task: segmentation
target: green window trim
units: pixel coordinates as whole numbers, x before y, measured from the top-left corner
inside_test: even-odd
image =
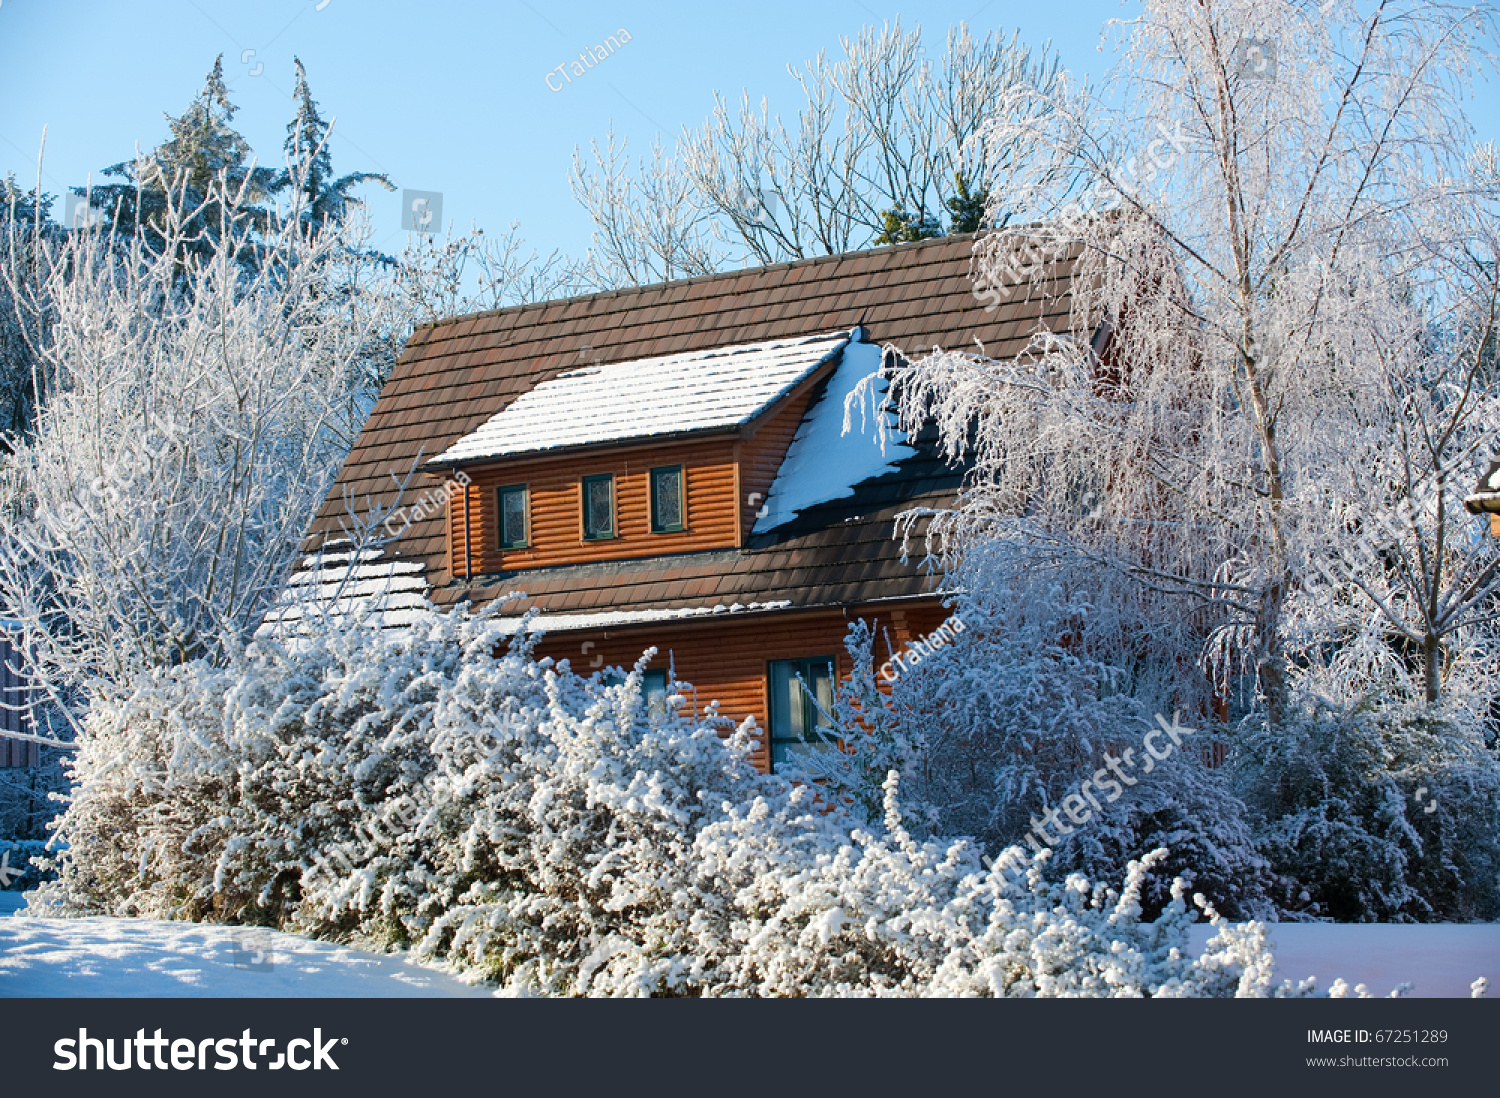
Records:
[[[668,687],[668,672],[664,669],[647,669],[644,673],[642,679],[642,690],[648,699],[657,694],[666,694]]]
[[[682,532],[686,527],[685,520],[686,502],[683,469],[681,465],[652,468],[649,473],[648,486],[650,499],[651,527],[653,533]],[[658,487],[664,483],[669,484],[672,494],[665,497]]]
[[[794,761],[797,753],[838,749],[838,739],[832,734],[830,723],[819,710],[832,711],[837,671],[835,656],[767,661],[767,680],[769,697],[770,749],[772,769]]]
[[[584,541],[595,541],[610,540],[616,537],[615,494],[613,473],[582,477],[582,521]],[[604,485],[607,493],[604,510],[592,509],[590,504],[598,502],[590,488],[597,485]]]
[[[642,690],[648,709],[665,714],[667,709],[667,699],[669,695],[669,682],[668,672],[664,669],[647,669],[643,675]]]
[[[529,547],[529,501],[526,484],[499,486],[497,494],[500,548],[505,551]],[[519,521],[519,532],[513,525],[512,519]],[[520,503],[518,512],[514,509],[517,499]]]

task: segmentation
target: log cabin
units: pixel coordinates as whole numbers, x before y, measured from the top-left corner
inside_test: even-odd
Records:
[[[851,621],[869,620],[897,651],[937,629],[947,617],[938,576],[922,566],[921,530],[904,554],[896,519],[905,510],[951,504],[966,472],[939,455],[932,429],[880,439],[873,414],[844,428],[845,397],[883,358],[980,344],[991,357],[1019,355],[1039,327],[1063,330],[1071,322],[1066,262],[1043,287],[1000,304],[976,298],[970,276],[973,237],[956,236],[455,317],[421,327],[413,333],[310,530],[307,559],[291,586],[324,583],[341,569],[390,625],[420,604],[480,606],[517,591],[502,613],[537,611],[531,626],[546,633],[536,651],[585,672],[633,665],[648,646],[657,649],[647,674],[647,692],[664,690],[669,672],[692,686],[691,705],[711,702],[736,722],[752,716],[764,734],[755,763],[770,772],[818,728],[818,705],[851,670],[843,642]],[[388,545],[351,560],[344,537],[349,500],[387,515]]]

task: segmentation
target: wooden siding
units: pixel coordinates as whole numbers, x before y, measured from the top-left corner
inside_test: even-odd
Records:
[[[792,395],[764,419],[752,437],[740,443],[737,452],[740,482],[741,526],[744,537],[748,535],[756,520],[758,511],[765,506],[768,493],[816,388],[809,386]]]
[[[678,678],[694,685],[684,712],[700,711],[717,701],[720,713],[738,723],[753,715],[764,737],[769,736],[767,665],[771,660],[833,656],[840,681],[848,681],[852,668],[843,643],[851,620],[874,620],[878,632],[893,627],[890,613],[853,609],[847,615],[841,611],[785,612],[736,618],[725,616],[702,622],[663,624],[553,635],[543,639],[536,654],[569,661],[573,670],[586,675],[606,666],[631,667],[648,646],[659,649],[649,667],[664,669],[674,666]],[[753,759],[762,772],[769,769],[769,745],[764,738]],[[936,604],[920,612],[941,622],[945,614]],[[884,658],[883,640],[876,645]]]
[[[625,448],[495,463],[468,469],[472,482],[467,489],[469,553],[464,559],[464,496],[456,495],[450,499],[449,520],[453,572],[462,575],[467,567],[473,574],[652,556],[737,547],[739,537],[735,522],[737,487],[731,439]],[[652,533],[649,501],[649,473],[652,468],[681,464],[684,478],[685,528],[680,532]],[[602,540],[584,541],[582,527],[582,481],[585,476],[614,475],[616,537]],[[528,548],[501,550],[497,488],[524,483],[528,491]]]

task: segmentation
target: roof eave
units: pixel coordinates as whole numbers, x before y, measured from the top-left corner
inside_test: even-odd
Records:
[[[949,596],[947,591],[887,596],[860,600],[805,604],[777,607],[685,615],[677,618],[661,618],[635,622],[566,626],[549,625],[537,631],[548,635],[558,633],[606,632],[651,628],[659,629],[680,626],[702,625],[709,622],[738,621],[765,616],[815,612],[826,613],[848,612],[857,607],[877,607],[895,604],[939,601]],[[518,619],[523,615],[514,615]]]
[[[718,436],[728,439],[739,435],[745,425],[741,422],[733,425],[693,429],[660,434],[634,436],[598,442],[477,456],[457,459],[440,456],[422,464],[423,471],[457,470],[481,465],[512,461],[571,456],[627,447],[655,444],[673,444],[697,441]]]

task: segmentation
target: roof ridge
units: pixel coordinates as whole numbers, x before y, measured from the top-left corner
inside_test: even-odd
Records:
[[[860,249],[708,274],[599,291],[588,294],[554,298],[522,304],[450,315],[414,325],[414,332],[456,324],[468,320],[520,314],[529,311],[567,303],[583,302],[643,294],[667,288],[708,283],[757,273],[815,266],[859,256],[878,255],[976,240],[983,234],[977,232],[950,235],[871,248]]]

